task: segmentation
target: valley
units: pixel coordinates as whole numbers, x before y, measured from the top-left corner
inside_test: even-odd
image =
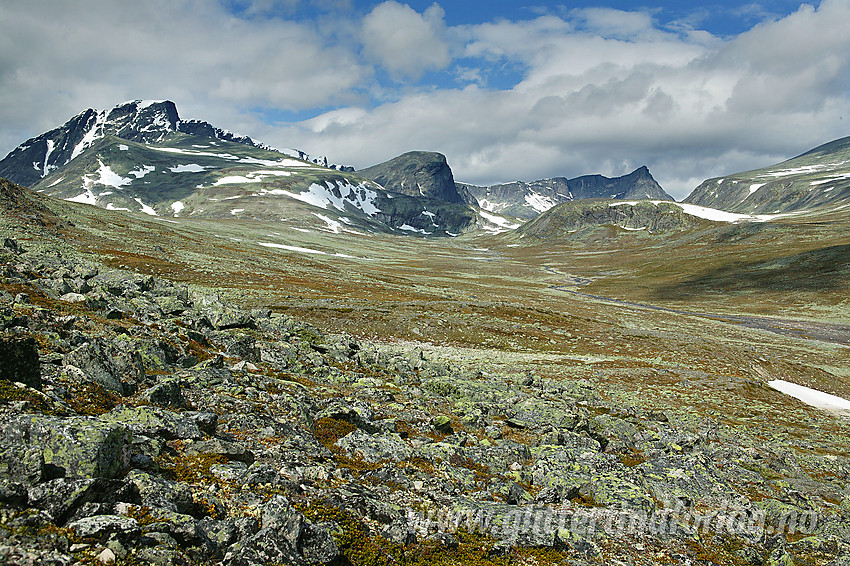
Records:
[[[135,134],[154,134],[140,112],[158,108],[135,102],[129,131],[92,117],[105,136],[70,131],[44,134],[44,163],[7,157],[4,170],[38,177],[32,190],[0,180],[0,318],[5,367],[26,366],[39,374],[0,379],[0,411],[11,424],[0,431],[0,559],[77,565],[110,557],[125,564],[494,564],[838,564],[850,551],[850,416],[808,405],[770,385],[786,381],[850,400],[850,222],[843,204],[775,212],[768,206],[718,210],[659,198],[653,200],[567,199],[524,221],[541,180],[503,198],[520,215],[503,217],[477,203],[469,186],[454,182],[443,155],[417,151],[362,172],[334,169],[216,132],[199,149],[198,126],[181,126],[174,109],[170,130],[150,144]],[[670,531],[602,527],[616,512],[629,519],[673,516]],[[47,167],[62,133],[67,154],[83,148],[64,164]],[[447,518],[462,516],[484,521],[459,530]],[[601,522],[599,530],[576,522],[586,514]],[[656,185],[639,169],[640,188]],[[591,184],[625,183],[593,175]],[[79,466],[93,458],[100,468]]]

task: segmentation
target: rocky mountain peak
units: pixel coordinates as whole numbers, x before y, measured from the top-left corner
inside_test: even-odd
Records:
[[[198,120],[184,121],[180,119],[176,105],[171,101],[132,100],[118,105],[108,110],[99,111],[90,108],[76,115],[63,125],[29,140],[20,145],[0,162],[0,176],[24,186],[32,186],[51,172],[65,165],[99,140],[108,136],[147,144],[160,143],[176,132],[235,142],[269,149],[245,136],[240,136]]]
[[[386,162],[358,171],[359,175],[374,181],[391,191],[415,197],[424,196],[452,203],[464,203],[463,199],[457,190],[451,169],[448,164],[445,156],[441,153],[422,151],[412,151],[403,154]]]

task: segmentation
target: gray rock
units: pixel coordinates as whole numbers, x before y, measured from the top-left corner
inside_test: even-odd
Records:
[[[371,463],[375,463],[385,460],[400,461],[412,456],[413,449],[396,434],[388,433],[377,435],[371,435],[361,430],[357,429],[335,442],[343,451]]]
[[[140,503],[139,493],[135,485],[127,481],[99,479],[66,479],[62,478],[45,482],[29,489],[28,504],[45,512],[54,524],[61,526],[79,514],[107,514],[112,512],[116,503]],[[86,513],[80,513],[85,507]]]
[[[155,405],[166,407],[182,408],[186,406],[186,401],[179,381],[175,379],[164,379],[159,381],[153,386],[142,393],[141,397],[143,400]]]
[[[233,460],[243,462],[249,465],[253,463],[255,458],[253,453],[244,447],[236,443],[219,439],[210,439],[212,440],[194,442],[186,447],[185,453],[189,455],[196,454],[214,454],[224,456],[229,460]]]
[[[125,387],[121,380],[119,371],[104,345],[99,341],[94,341],[82,345],[68,353],[62,362],[66,366],[77,368],[76,372],[72,371],[71,375],[77,376],[89,381],[97,383],[108,389],[123,395],[125,394]]]
[[[42,385],[41,371],[37,346],[34,338],[28,336],[24,337],[12,336],[0,336],[0,379],[11,382],[19,382],[35,389],[41,389]]]
[[[188,485],[173,481],[138,470],[133,470],[126,475],[126,480],[133,483],[137,489],[143,505],[152,508],[156,508],[183,514],[193,513],[195,509],[195,503],[192,492]]]
[[[69,524],[68,528],[72,530],[77,536],[84,539],[89,538],[102,538],[109,535],[118,535],[119,538],[126,540],[136,536],[140,533],[140,528],[138,522],[134,519],[118,515],[100,515],[84,518]]]
[[[102,420],[109,422],[122,423],[136,434],[152,437],[159,437],[169,440],[177,439],[188,440],[197,440],[204,437],[196,419],[189,415],[173,412],[163,408],[151,406],[128,407],[120,406],[101,416]]]
[[[229,548],[222,562],[222,566],[264,566],[270,564],[287,564],[298,566],[305,564],[304,560],[285,538],[279,537],[275,530],[268,528],[264,528],[248,539],[238,542]]]
[[[105,422],[81,417],[74,417],[62,419],[32,415],[18,415],[0,423],[0,445],[7,447],[17,447],[23,451],[40,450],[46,468],[51,468],[53,477],[82,478],[93,478],[97,477],[116,478],[129,466],[131,438],[130,430],[122,424]],[[33,471],[34,465],[26,468]]]

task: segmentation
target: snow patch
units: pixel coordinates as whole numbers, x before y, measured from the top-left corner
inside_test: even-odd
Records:
[[[433,234],[433,232],[428,232],[423,229],[417,229],[405,223],[405,224],[400,225],[398,229],[400,230],[421,233],[427,235]]]
[[[133,199],[141,206],[141,212],[153,216],[158,216],[157,212],[152,208],[144,203],[140,198],[137,197]]]
[[[130,147],[124,144],[120,144],[119,143],[118,148],[120,151],[128,151]]]
[[[494,227],[485,226],[482,228],[495,234],[509,230],[513,230],[519,228],[520,224],[516,224],[512,223],[507,219],[503,217],[486,213],[482,211],[479,211],[479,215],[488,222],[496,226]]]
[[[133,181],[129,177],[125,178],[117,174],[108,166],[99,161],[99,168],[97,172],[98,177],[95,179],[91,178],[87,175],[83,177],[84,185],[87,188],[95,184],[97,184],[119,188],[129,184]]]
[[[297,252],[310,254],[323,255],[328,255],[326,252],[303,247],[293,246],[271,243],[262,242],[258,242],[258,245],[265,247],[280,249]]]
[[[130,209],[122,207],[116,207],[113,203],[109,203],[105,206],[107,210],[118,211],[130,211]]]
[[[317,213],[313,213],[313,215],[322,220],[327,224],[327,228],[323,229],[323,231],[327,231],[335,234],[339,234],[342,229],[342,224],[326,216]]]
[[[372,190],[364,183],[355,186],[347,182],[337,181],[336,183],[328,182],[324,186],[315,183],[310,186],[308,190],[297,194],[283,190],[266,191],[266,193],[283,194],[311,205],[325,209],[330,205],[342,212],[346,210],[346,203],[362,211],[371,217],[382,211],[375,206],[376,192]]]
[[[231,215],[235,215],[237,214],[245,211],[245,209],[237,208],[236,209],[232,209],[230,212]]]
[[[797,211],[790,213],[753,215],[733,213],[711,208],[685,203],[671,203],[668,201],[652,200],[654,201],[641,201],[651,203],[655,205],[662,203],[673,204],[681,208],[685,214],[717,222],[722,222],[737,223],[746,221],[753,222],[764,222],[789,215],[802,213],[804,211]],[[610,207],[623,206],[634,206],[638,204],[638,201],[623,201],[609,204]]]
[[[793,397],[811,406],[834,412],[850,412],[850,401],[843,398],[810,388],[782,380],[772,380],[767,383],[771,388]]]
[[[179,214],[181,211],[185,209],[185,204],[180,201],[175,201],[175,202],[171,204],[170,208],[172,209],[175,216]]]
[[[749,189],[749,193],[752,194],[757,191],[761,187],[766,185],[768,183],[756,183],[751,185]]]
[[[557,202],[550,198],[535,192],[525,196],[525,202],[536,211],[540,213],[544,212],[555,206]]]
[[[207,167],[196,164],[187,164],[183,165],[179,165],[168,168],[172,173],[193,172],[193,173],[205,171]]]
[[[133,175],[136,179],[140,179],[149,173],[155,171],[155,166],[142,166],[140,169],[127,172],[129,175]]]

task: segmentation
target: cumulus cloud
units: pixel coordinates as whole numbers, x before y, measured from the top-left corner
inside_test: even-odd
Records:
[[[850,40],[844,25],[850,18],[848,0],[823,0],[817,8],[805,5],[783,18],[767,18],[744,34],[725,39],[682,24],[661,26],[651,12],[590,9],[515,21],[496,19],[473,25],[447,27],[443,10],[436,3],[421,13],[398,1],[383,2],[363,15],[327,20],[256,16],[199,0],[136,2],[81,0],[72,4],[9,0],[0,5],[0,144],[8,150],[27,137],[57,125],[87,106],[104,108],[130,98],[172,98],[185,116],[201,118],[280,147],[296,147],[362,168],[414,149],[445,152],[458,180],[480,184],[599,173],[618,176],[646,164],[668,192],[681,199],[703,179],[770,164],[850,133],[844,125],[850,118]],[[258,109],[306,112],[311,119],[285,124],[262,121]],[[253,14],[288,4],[299,10],[296,0],[253,0]],[[509,85],[487,86],[494,69],[509,69],[517,75]],[[442,74],[444,82],[422,82]]]
[[[655,29],[651,17],[608,10],[581,11],[571,20],[548,16],[521,22],[498,21],[465,28],[465,55],[492,64],[505,59],[525,66],[524,79],[510,89],[495,92],[475,88],[421,93],[363,112],[355,122],[337,126],[329,137],[316,120],[306,124],[317,143],[320,138],[361,167],[414,147],[445,152],[459,180],[483,184],[549,176],[597,173],[619,176],[645,163],[674,197],[683,198],[704,178],[767,165],[848,133],[840,119],[849,112],[850,61],[841,54],[850,53],[850,41],[841,22],[850,21],[850,6],[845,0],[825,0],[818,9],[806,5],[781,20],[766,22],[731,40]],[[368,151],[357,140],[369,135]]]
[[[69,3],[34,0],[10,0],[0,5],[0,83],[3,93],[0,109],[4,126],[4,137],[29,131],[31,135],[60,124],[87,107],[106,108],[129,98],[169,98],[175,100],[184,114],[212,121],[223,118],[230,129],[257,126],[249,111],[258,108],[273,108],[293,111],[355,101],[358,84],[371,73],[349,49],[331,44],[309,23],[277,19],[249,20],[230,13],[220,4],[198,0],[153,0],[149,2],[82,0]],[[13,140],[1,139],[5,147]]]
[[[406,77],[417,78],[427,71],[443,69],[451,60],[448,44],[444,37],[445,30],[444,13],[441,7],[435,3],[421,15],[408,6],[391,0],[376,6],[364,19],[361,39],[366,53],[394,76],[398,78]]]

